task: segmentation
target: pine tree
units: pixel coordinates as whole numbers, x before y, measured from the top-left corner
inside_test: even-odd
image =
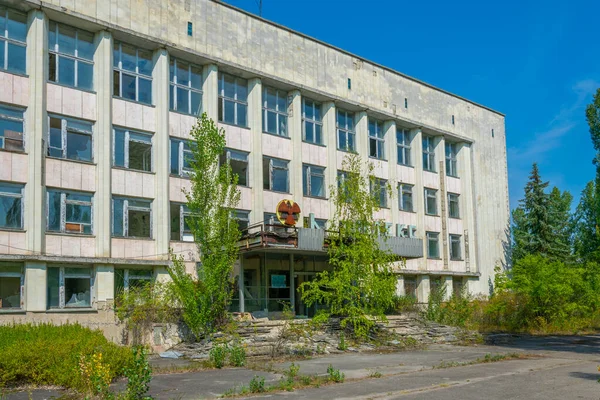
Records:
[[[548,202],[549,208],[548,214],[549,216],[549,223],[552,228],[553,233],[552,238],[550,255],[561,261],[566,261],[570,258],[572,251],[573,222],[571,215],[571,207],[573,196],[567,191],[562,192],[555,186],[550,193]]]

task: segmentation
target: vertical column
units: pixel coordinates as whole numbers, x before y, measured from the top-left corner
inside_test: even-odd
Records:
[[[210,64],[203,67],[203,111],[212,119],[216,122],[218,121],[218,67],[214,64]]]
[[[415,184],[413,192],[414,197],[413,202],[414,209],[417,215],[417,237],[423,238],[423,251],[424,257],[418,260],[418,269],[425,270],[427,263],[427,247],[426,236],[424,226],[425,217],[424,208],[424,195],[423,172],[423,163],[422,159],[423,155],[422,138],[422,131],[419,129],[414,129],[410,131],[411,137],[411,145],[414,162]]]
[[[302,97],[300,91],[295,90],[287,94],[290,104],[288,108],[288,126],[290,130],[290,137],[292,144],[293,153],[290,155],[291,159],[289,169],[289,177],[291,197],[298,203],[301,209],[303,209],[302,162]],[[299,226],[303,226],[300,220]]]
[[[369,156],[368,123],[368,116],[365,110],[355,113],[356,148],[358,154],[359,154],[363,162],[367,162],[369,160]]]
[[[441,278],[443,279],[443,284],[445,284],[446,292],[445,300],[448,300],[452,298],[453,294],[453,277],[451,276],[446,276]]]
[[[31,312],[31,311],[36,312],[45,311],[47,308],[47,295],[47,267],[45,262],[33,261],[27,261],[25,264],[25,303],[26,311]]]
[[[244,279],[244,258],[241,254],[239,258],[240,271],[238,279],[239,299],[239,311],[242,313],[246,312],[245,311],[245,303],[244,284],[245,286]]]
[[[290,269],[290,307],[293,313],[295,314],[295,301],[296,289],[294,272],[294,254],[290,253],[289,257]]]
[[[105,304],[113,300],[115,295],[114,290],[114,266],[110,265],[96,265],[96,277],[95,281],[96,299],[98,303],[98,308],[101,308],[103,304],[107,307],[110,307],[110,304]]]
[[[153,88],[156,117],[156,130],[154,138],[156,190],[153,205],[153,229],[156,242],[156,253],[161,255],[160,258],[167,259],[170,245],[169,224],[169,110],[169,55],[166,49],[157,49],[153,56],[154,65],[153,74]]]
[[[459,205],[464,228],[463,237],[465,265],[467,272],[477,272],[478,268],[476,255],[475,236],[475,201],[473,189],[472,168],[472,150],[471,145],[464,143],[460,148],[457,161],[458,169],[461,179],[461,192]]]
[[[391,186],[392,192],[392,196],[389,197],[388,206],[390,207],[392,220],[387,222],[392,223],[391,234],[395,236],[395,224],[399,224],[399,211],[397,193],[398,193],[397,188],[398,183],[397,174],[397,157],[396,134],[396,122],[392,120],[384,121],[385,144],[389,170],[388,182]]]
[[[262,158],[263,157],[262,146],[262,83],[260,78],[254,78],[249,80],[248,97],[248,109],[249,125],[252,137],[252,151],[249,157],[249,162],[250,180],[252,188],[252,208],[250,217],[251,223],[258,223],[263,221],[264,209]]]
[[[112,153],[112,124],[113,52],[112,35],[107,31],[101,31],[95,35],[96,51],[94,57],[94,86],[96,91],[97,105],[97,114],[94,128],[96,172],[96,192],[94,196],[94,232],[96,236],[96,257],[111,257],[111,175]]]
[[[323,131],[326,147],[327,145],[327,167],[325,172],[326,186],[326,197],[331,198],[334,193],[331,193],[330,187],[336,184],[337,174],[337,140],[336,117],[336,110],[334,102],[325,102],[323,105]],[[329,219],[333,216],[335,211],[335,207],[333,201],[329,201]]]
[[[430,287],[430,277],[426,275],[418,275],[417,278],[417,296],[418,302],[422,303],[426,303],[429,299]]]
[[[445,141],[444,137],[440,137],[437,139],[436,150],[436,157],[439,182],[440,207],[441,229],[440,235],[442,239],[442,251],[443,269],[447,270],[449,267],[449,244],[448,227],[447,199],[446,180],[445,157]]]

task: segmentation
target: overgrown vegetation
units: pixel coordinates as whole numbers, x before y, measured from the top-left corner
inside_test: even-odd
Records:
[[[231,345],[225,344],[215,344],[209,352],[209,360],[211,365],[216,368],[222,368],[228,364],[235,367],[241,367],[245,365],[246,361],[246,350],[244,346],[237,343]]]

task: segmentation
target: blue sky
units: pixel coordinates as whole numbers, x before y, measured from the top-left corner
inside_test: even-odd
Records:
[[[600,35],[600,0],[545,1],[511,0],[488,2],[477,0],[452,1],[348,0],[263,0],[263,17],[419,79],[502,112],[506,115],[506,122],[511,209],[517,205],[533,161],[538,163],[543,178],[563,190],[570,190],[577,203],[581,191],[595,173],[591,163],[594,153],[585,119],[585,107],[600,84],[600,50],[597,39]],[[225,0],[229,3],[258,14],[258,0]]]

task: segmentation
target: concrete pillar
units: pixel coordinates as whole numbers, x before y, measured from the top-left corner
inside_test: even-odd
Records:
[[[356,142],[356,148],[357,152],[360,156],[363,162],[367,162],[369,159],[369,154],[368,125],[368,116],[365,110],[355,113],[355,120]]]
[[[96,237],[96,257],[111,257],[111,192],[112,144],[113,140],[112,125],[113,60],[113,45],[111,33],[107,31],[101,31],[95,35],[96,51],[94,57],[94,85],[97,101],[97,114],[94,129],[94,159],[96,163],[96,192],[94,196],[94,233]]]
[[[252,189],[252,204],[250,218],[250,223],[255,224],[263,221],[264,201],[262,175],[263,177],[262,164],[262,159],[263,155],[262,148],[262,141],[263,137],[262,128],[262,83],[260,78],[254,78],[249,80],[248,97],[248,122],[252,137],[252,151],[249,156],[249,174],[250,182],[253,182]]]
[[[475,227],[475,200],[473,192],[472,165],[472,149],[470,144],[463,143],[459,150],[457,162],[458,166],[458,172],[461,179],[461,194],[459,198],[459,202],[460,214],[463,221],[463,242],[465,265],[466,272],[478,272],[475,241],[476,234]]]
[[[243,264],[244,259],[242,255],[239,258],[240,271],[238,280],[239,298],[239,310],[242,314],[243,313],[245,312],[245,308],[244,279],[244,262]]]
[[[218,121],[218,67],[214,64],[210,64],[203,67],[203,86],[202,84],[203,92],[203,111],[212,119],[216,122]]]
[[[160,258],[167,259],[170,245],[169,218],[169,106],[169,55],[166,49],[159,49],[154,52],[153,87],[154,101],[156,116],[156,131],[153,138],[155,159],[155,182],[156,186],[155,197],[153,204],[153,228],[157,254],[161,254]]]
[[[334,193],[332,193],[330,189],[332,185],[336,185],[337,175],[337,164],[336,160],[337,156],[337,137],[336,108],[334,102],[325,102],[322,107],[323,117],[323,132],[325,143],[327,147],[327,167],[325,172],[326,188],[326,196],[331,199]],[[329,203],[329,218],[331,219],[335,212],[335,206],[332,200]]]
[[[397,159],[396,122],[393,120],[384,121],[385,143],[385,152],[387,155],[389,171],[388,182],[391,186],[391,195],[388,200],[388,206],[391,211],[391,221],[385,221],[391,223],[392,223],[391,234],[395,236],[395,224],[399,223],[398,190],[397,167]]]
[[[406,295],[404,285],[404,279],[402,275],[397,275],[396,290],[396,296],[404,296]]]
[[[114,300],[115,296],[114,287],[114,266],[110,265],[95,265],[96,274],[95,281],[96,300],[99,302],[105,302]]]
[[[290,269],[290,308],[295,315],[295,299],[296,291],[294,271],[294,254],[290,253],[289,257]]]
[[[427,275],[418,275],[417,278],[417,296],[418,302],[423,303],[427,303],[429,298],[430,288],[430,277]]]
[[[46,225],[45,188],[45,136],[48,130],[48,121],[46,109],[47,97],[46,83],[48,78],[48,40],[47,36],[48,26],[48,19],[41,10],[31,10],[28,15],[27,56],[27,73],[29,77],[29,102],[26,114],[26,151],[28,155],[28,177],[25,189],[25,224],[27,249],[33,252],[45,252],[45,237],[43,229]],[[36,293],[30,289],[29,293]]]
[[[287,94],[290,99],[291,96],[291,104],[288,109],[288,128],[290,131],[290,138],[292,142],[293,153],[291,155],[291,160],[289,166],[289,177],[291,198],[298,203],[302,211],[303,208],[302,161],[302,97],[300,91],[295,90]],[[303,226],[300,220],[299,226]]]
[[[452,298],[453,294],[453,277],[451,276],[444,276],[446,277],[442,277],[442,284],[444,284],[446,288],[446,293],[445,300],[448,300]]]
[[[423,245],[424,257],[418,259],[418,269],[422,270],[426,270],[427,251],[427,247],[425,231],[424,187],[423,180],[423,162],[422,131],[419,129],[414,129],[410,131],[411,137],[411,146],[415,176],[415,184],[413,192],[413,202],[414,210],[417,215],[417,229],[416,236],[423,239]]]
[[[45,262],[27,261],[25,264],[25,309],[29,312],[44,312],[47,308],[47,268]]]
[[[445,140],[443,136],[436,138],[436,160],[437,164],[436,168],[438,172],[439,184],[439,200],[441,224],[441,230],[440,234],[442,247],[440,248],[443,262],[443,267],[446,271],[449,267],[449,247],[448,224],[447,199],[445,161]]]

